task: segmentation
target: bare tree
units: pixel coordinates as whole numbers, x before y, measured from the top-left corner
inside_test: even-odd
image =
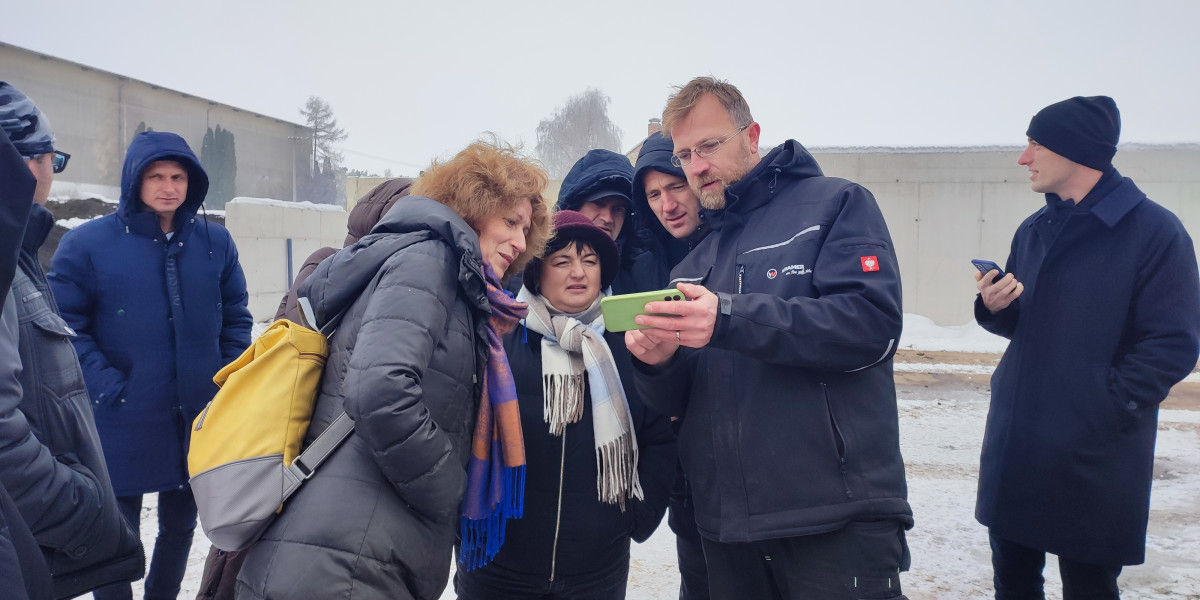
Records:
[[[341,166],[344,156],[333,148],[334,144],[343,140],[348,136],[345,130],[338,126],[331,107],[328,102],[317,96],[310,96],[300,112],[305,118],[313,133],[313,144],[315,152],[313,159],[314,165],[325,159],[335,167]]]
[[[606,109],[611,100],[598,89],[588,88],[582,93],[569,98],[564,106],[556,110],[550,118],[543,120],[538,124],[536,151],[551,178],[558,179],[563,178],[576,161],[590,150],[600,148],[620,152],[621,130],[609,120]]]

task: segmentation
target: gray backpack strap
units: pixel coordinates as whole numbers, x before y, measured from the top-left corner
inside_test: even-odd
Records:
[[[328,428],[317,437],[310,446],[306,449],[289,465],[288,469],[298,481],[307,480],[319,466],[346,438],[354,430],[354,423],[344,411],[332,423]]]

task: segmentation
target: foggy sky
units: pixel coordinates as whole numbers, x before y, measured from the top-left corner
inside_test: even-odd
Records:
[[[311,94],[325,98],[350,136],[342,145],[348,167],[413,175],[437,156],[449,156],[487,131],[534,152],[536,124],[586,87],[599,88],[610,97],[609,116],[623,131],[623,151],[644,138],[648,118],[659,116],[672,87],[701,74],[727,79],[742,89],[767,142],[796,138],[807,146],[905,146],[1022,145],[1029,119],[1040,107],[1076,95],[1113,95],[1123,114],[1123,143],[1200,143],[1200,35],[1200,2],[1181,0],[1116,2],[1111,0],[738,2],[623,0],[604,2],[414,2],[216,1],[192,3],[60,1],[8,3],[0,17],[1,41],[289,121],[304,122],[297,110]]]

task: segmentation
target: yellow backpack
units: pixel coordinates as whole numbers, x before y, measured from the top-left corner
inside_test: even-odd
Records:
[[[302,453],[301,448],[313,414],[328,351],[326,334],[282,318],[271,324],[240,357],[221,369],[213,378],[220,390],[193,423],[188,458],[190,481],[203,530],[215,547],[228,551],[244,549],[257,540],[279,512],[285,502],[353,429],[353,423],[344,412]],[[340,319],[336,317],[321,330],[330,332]]]

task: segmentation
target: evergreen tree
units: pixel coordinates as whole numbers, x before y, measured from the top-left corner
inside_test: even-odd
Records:
[[[210,182],[209,190],[206,200],[206,206],[215,209],[222,209],[235,196],[237,168],[234,134],[218,125],[215,130],[209,127],[203,139],[200,158],[202,166],[208,175]]]
[[[331,107],[328,102],[317,96],[310,96],[304,107],[299,110],[306,119],[307,124],[312,131],[315,153],[313,157],[314,167],[318,166],[321,161],[327,161],[334,167],[342,166],[343,154],[334,149],[334,144],[342,141],[348,137],[346,131],[338,126]]]

